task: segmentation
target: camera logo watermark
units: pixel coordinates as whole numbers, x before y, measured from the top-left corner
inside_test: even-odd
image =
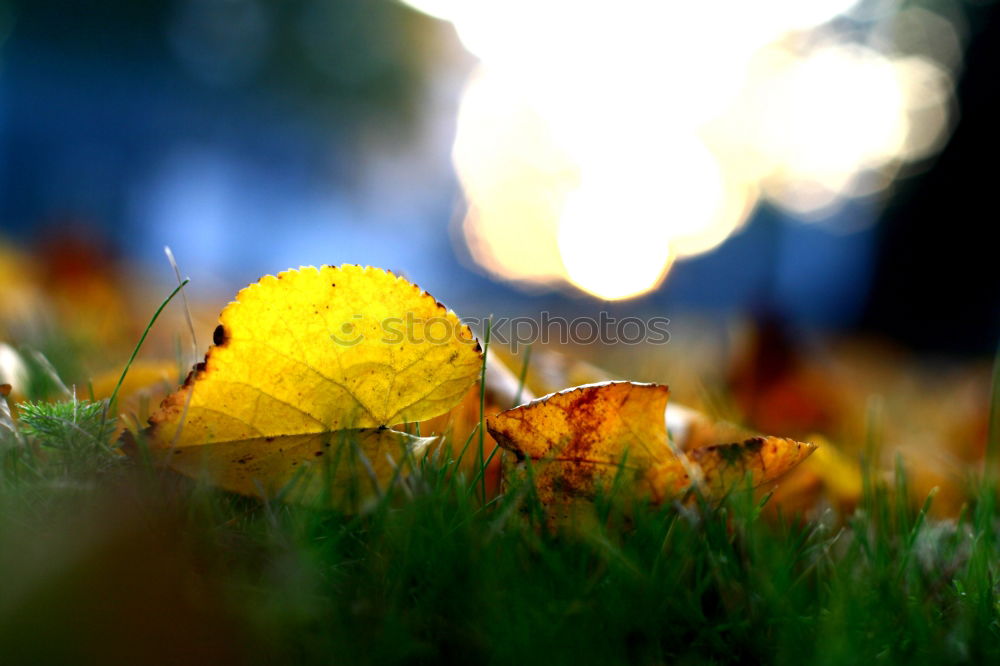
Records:
[[[475,331],[482,332],[489,323],[491,341],[510,347],[516,353],[522,346],[531,344],[586,345],[594,344],[613,345],[667,344],[670,340],[669,317],[615,317],[606,312],[600,312],[597,317],[582,316],[569,319],[543,311],[536,317],[498,317],[494,318],[464,317],[457,321],[446,317],[421,318],[409,313],[404,317],[393,317],[374,321],[361,314],[353,315],[352,320],[341,325],[340,330],[330,334],[331,339],[340,346],[350,347],[372,338],[384,344],[424,343],[445,344],[452,340],[472,343],[461,336],[461,325],[466,325]]]

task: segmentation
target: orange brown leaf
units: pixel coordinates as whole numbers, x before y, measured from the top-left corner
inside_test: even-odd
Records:
[[[500,445],[520,458],[616,466],[627,457],[630,464],[659,460],[670,454],[664,417],[669,391],[667,386],[626,382],[609,382],[578,387],[549,395],[525,405],[502,412],[488,421],[489,430]]]
[[[694,469],[700,476],[701,491],[707,498],[719,498],[748,479],[751,485],[757,487],[773,481],[795,467],[813,452],[815,445],[785,438],[773,437],[753,437],[741,442],[718,444],[696,448],[687,452],[688,467],[679,459],[668,460],[651,468],[648,479],[655,499],[669,499],[686,491],[691,485],[687,469]]]
[[[677,457],[671,445],[666,425],[667,386],[626,382],[612,382],[584,386],[556,393],[489,418],[489,430],[499,444],[516,458],[506,462],[507,478],[531,476],[540,500],[556,518],[568,515],[579,500],[588,500],[616,485],[627,485],[632,493],[659,503],[686,494],[696,482],[705,496],[717,500],[749,476],[754,487],[770,482],[794,467],[813,451],[813,445],[775,437],[752,437],[740,443],[703,445]]]

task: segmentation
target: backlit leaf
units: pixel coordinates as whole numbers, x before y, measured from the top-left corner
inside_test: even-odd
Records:
[[[591,499],[617,485],[657,502],[683,496],[697,482],[706,497],[717,500],[748,476],[755,487],[770,482],[799,463],[813,451],[813,445],[775,437],[753,437],[741,442],[716,444],[694,448],[679,458],[670,446],[665,417],[669,389],[665,386],[624,382],[607,382],[556,393],[489,418],[488,427],[498,443],[516,457],[516,463],[507,464],[507,472],[519,477],[531,473],[540,501],[559,517],[569,513],[569,508],[580,499]]]
[[[380,269],[347,265],[301,268],[266,277],[239,292],[235,301],[223,310],[205,361],[197,365],[180,389],[164,400],[145,433],[153,453],[170,452],[169,463],[183,473],[196,474],[196,465],[204,465],[221,486],[248,493],[281,487],[289,480],[289,470],[306,460],[348,431],[370,459],[379,478],[386,454],[396,457],[403,442],[413,454],[427,447],[421,440],[385,429],[389,425],[426,420],[447,411],[460,401],[481,373],[482,354],[478,343],[456,315],[410,282]]]
[[[180,446],[272,436],[313,433],[349,428],[373,427],[425,420],[450,409],[478,377],[482,353],[468,328],[460,323],[457,316],[412,283],[379,269],[346,265],[341,267],[307,267],[266,277],[239,292],[237,299],[223,310],[206,360],[193,371],[182,389],[171,396],[151,420],[155,440]],[[187,413],[180,436],[173,441],[186,405]]]

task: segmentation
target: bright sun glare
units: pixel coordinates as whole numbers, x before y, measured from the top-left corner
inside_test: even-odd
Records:
[[[762,197],[805,220],[828,216],[847,198],[872,194],[889,185],[901,162],[933,155],[947,135],[955,64],[935,59],[959,36],[950,21],[921,8],[861,14],[853,0],[763,0],[759,2],[682,3],[663,0],[623,0],[614,3],[579,0],[406,0],[413,7],[453,24],[464,46],[481,60],[463,95],[452,156],[469,205],[462,232],[473,258],[492,274],[517,282],[551,285],[569,283],[599,298],[613,300],[638,296],[660,285],[675,258],[708,252],[741,227]],[[915,44],[912,35],[922,27],[929,38]],[[833,20],[846,16],[853,31]]]

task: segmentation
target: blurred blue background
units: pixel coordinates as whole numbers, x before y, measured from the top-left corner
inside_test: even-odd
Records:
[[[452,24],[389,0],[176,0],[171,2],[0,0],[0,241],[28,247],[67,233],[83,236],[168,282],[172,277],[161,250],[169,244],[198,289],[226,294],[266,273],[302,264],[370,263],[403,272],[460,311],[520,313],[541,309],[681,312],[775,317],[796,326],[875,331],[911,345],[948,351],[989,352],[1000,331],[995,205],[989,165],[997,154],[996,119],[1000,117],[996,11],[991,3],[923,3],[961,27],[963,65],[953,71],[957,82],[948,139],[937,152],[901,165],[876,195],[846,197],[818,219],[807,220],[779,202],[761,196],[743,225],[711,251],[677,259],[662,284],[637,298],[613,304],[565,285],[515,284],[480,266],[462,238],[465,198],[450,158],[463,89],[479,58],[464,47]],[[849,41],[873,27],[875,19],[856,12],[829,18],[822,29]]]

